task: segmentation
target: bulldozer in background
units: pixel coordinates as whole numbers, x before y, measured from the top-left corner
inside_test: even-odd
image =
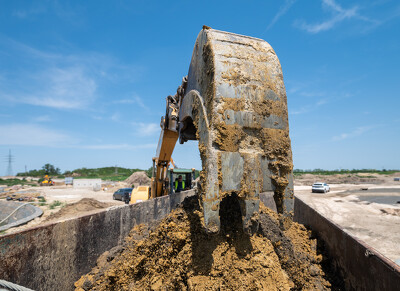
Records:
[[[42,178],[44,179],[40,181],[40,186],[54,186],[54,183],[51,178],[48,174],[44,174],[46,175]]]
[[[161,119],[161,132],[155,158],[153,158],[153,175],[151,183],[151,198],[168,195],[171,181],[167,174],[173,151],[178,140],[182,144],[189,140],[198,140],[202,166],[200,177],[199,198],[204,216],[204,225],[208,232],[219,232],[221,223],[220,202],[228,196],[236,197],[240,206],[243,229],[248,232],[252,231],[252,216],[259,211],[259,194],[265,192],[272,192],[278,212],[290,221],[293,213],[293,172],[291,146],[289,135],[287,100],[280,63],[273,49],[268,43],[261,39],[216,30],[204,26],[196,39],[188,74],[182,81],[175,95],[166,97],[166,113]]]

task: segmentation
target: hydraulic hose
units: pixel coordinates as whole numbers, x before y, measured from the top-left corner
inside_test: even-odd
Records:
[[[35,291],[33,290],[19,285],[3,280],[0,279],[0,291],[6,290],[7,291],[11,291],[9,290],[16,291]],[[4,288],[6,289],[3,289]]]

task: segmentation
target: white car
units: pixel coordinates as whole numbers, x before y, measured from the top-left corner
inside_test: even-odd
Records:
[[[330,191],[330,186],[328,184],[320,182],[316,183],[315,182],[312,186],[312,190],[313,194],[315,192],[321,192],[326,193]]]

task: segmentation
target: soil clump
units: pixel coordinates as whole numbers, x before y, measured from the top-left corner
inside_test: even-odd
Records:
[[[75,217],[79,214],[86,214],[93,211],[106,208],[111,206],[111,204],[101,202],[91,198],[83,198],[77,202],[66,205],[57,212],[53,213],[47,217],[46,222]]]
[[[317,241],[311,238],[311,233],[303,226],[293,222],[287,231],[282,226],[282,217],[262,205],[258,214],[252,218],[259,226],[252,236],[243,232],[241,215],[237,215],[240,208],[237,197],[231,195],[221,202],[221,211],[225,212],[221,217],[221,231],[217,234],[207,234],[201,223],[203,217],[196,197],[186,198],[182,207],[174,211],[156,226],[141,225],[134,227],[126,238],[125,243],[106,252],[98,259],[96,267],[89,273],[81,277],[75,284],[77,290],[329,290],[331,286],[321,266],[322,256],[317,254]]]

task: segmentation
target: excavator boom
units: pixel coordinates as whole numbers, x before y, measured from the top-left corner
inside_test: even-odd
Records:
[[[197,37],[187,78],[184,79],[176,95],[167,97],[167,113],[162,124],[163,131],[161,140],[161,150],[167,139],[176,139],[178,134],[180,143],[190,140],[198,140],[202,166],[200,181],[201,188],[199,195],[204,214],[204,224],[209,232],[217,232],[220,228],[220,203],[226,196],[235,196],[239,201],[244,229],[250,232],[252,227],[251,217],[258,212],[260,193],[269,192],[273,194],[278,211],[290,220],[293,207],[293,182],[291,145],[289,135],[287,100],[280,63],[272,47],[264,40],[211,29],[204,27]],[[162,157],[163,150],[157,153],[158,162],[171,159],[169,152]],[[172,138],[167,130],[173,130]]]

